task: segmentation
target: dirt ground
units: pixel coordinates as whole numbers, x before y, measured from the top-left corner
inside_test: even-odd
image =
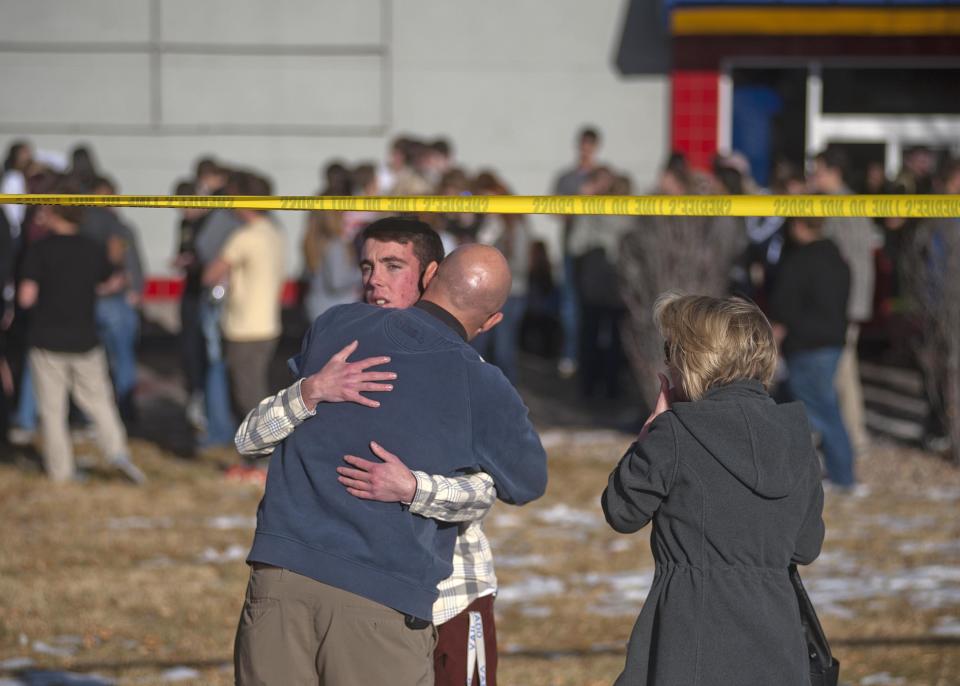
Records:
[[[0,684],[232,684],[231,648],[248,572],[243,560],[252,537],[259,487],[224,481],[223,468],[237,458],[227,449],[183,457],[155,438],[133,438],[134,457],[151,478],[140,490],[96,464],[85,484],[51,487],[25,453],[7,451],[0,464]],[[890,443],[876,443],[858,465],[870,494],[861,498],[829,494],[826,509],[828,534],[822,558],[802,572],[842,665],[842,683],[876,686],[886,684],[941,686],[960,683],[960,473],[936,457]],[[631,438],[612,430],[571,430],[541,421],[550,458],[550,487],[544,499],[521,509],[497,503],[487,521],[501,586],[497,602],[501,684],[532,686],[591,686],[612,683],[623,663],[623,648],[654,572],[646,530],[628,537],[606,528],[598,502],[608,474]],[[45,674],[44,669],[84,674],[87,680]],[[77,454],[93,458],[94,447],[82,443]]]

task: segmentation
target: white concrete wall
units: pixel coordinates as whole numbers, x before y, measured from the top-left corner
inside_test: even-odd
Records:
[[[612,66],[625,7],[623,1],[434,0],[155,0],[0,0],[0,149],[25,136],[41,148],[65,152],[78,141],[92,145],[101,164],[128,194],[170,193],[176,178],[187,176],[198,156],[210,154],[228,163],[258,168],[272,176],[277,194],[310,194],[319,186],[319,168],[333,156],[355,161],[380,158],[396,133],[449,137],[455,143],[457,159],[470,169],[488,166],[497,169],[519,194],[548,193],[556,170],[570,162],[576,129],[590,122],[604,133],[603,158],[630,173],[641,189],[649,183],[667,147],[667,85],[666,78],[624,79]],[[166,275],[174,240],[175,212],[168,210],[123,210],[139,229],[151,275]],[[302,214],[281,214],[289,239],[291,274],[298,270]],[[545,236],[553,233],[554,221],[541,217],[535,225]]]

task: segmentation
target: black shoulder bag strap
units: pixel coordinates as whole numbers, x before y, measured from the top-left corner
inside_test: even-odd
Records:
[[[810,666],[811,686],[837,686],[839,675],[839,661],[833,658],[828,642],[811,601],[807,594],[795,564],[790,564],[789,569],[789,576],[796,595],[799,607],[801,620],[807,644]]]

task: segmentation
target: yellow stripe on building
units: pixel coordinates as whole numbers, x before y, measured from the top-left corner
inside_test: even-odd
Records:
[[[671,27],[674,35],[848,35],[869,36],[960,35],[960,8],[875,8],[825,7],[698,7],[677,9],[671,13]]]

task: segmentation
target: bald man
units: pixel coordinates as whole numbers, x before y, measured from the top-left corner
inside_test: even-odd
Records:
[[[258,527],[248,560],[253,567],[237,638],[235,657],[237,684],[433,684],[432,653],[436,634],[430,619],[438,583],[450,574],[456,527],[415,515],[402,505],[355,498],[335,480],[345,454],[376,460],[371,437],[404,456],[410,469],[452,476],[481,471],[491,476],[500,499],[519,505],[542,495],[546,484],[545,455],[517,393],[497,369],[483,362],[467,341],[498,324],[510,285],[509,269],[502,255],[491,247],[471,246],[455,251],[441,264],[419,304],[406,310],[390,310],[359,304],[333,308],[315,321],[294,364],[298,376],[314,374],[351,341],[359,340],[358,354],[389,356],[398,380],[376,409],[353,403],[319,404],[315,415],[296,428],[276,449],[258,516]]]

